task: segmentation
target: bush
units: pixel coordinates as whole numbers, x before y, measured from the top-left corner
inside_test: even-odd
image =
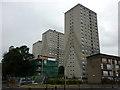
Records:
[[[83,82],[79,80],[67,80],[67,84],[83,84]]]
[[[56,77],[59,78],[64,78],[64,75],[62,74],[60,74]]]
[[[64,80],[62,79],[48,79],[47,83],[50,84],[64,84]]]
[[[65,82],[65,80],[63,79],[48,79],[47,83],[50,84],[64,84]],[[79,80],[66,80],[66,84],[83,84],[83,82]]]
[[[102,80],[102,84],[112,84],[116,82],[114,80],[110,80],[106,78],[105,78],[103,79]]]

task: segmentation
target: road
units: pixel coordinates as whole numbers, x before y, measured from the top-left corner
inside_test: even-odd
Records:
[[[69,88],[63,89],[65,88],[55,88],[57,89],[53,88],[46,88],[48,89],[44,88],[5,88],[1,90],[120,90],[120,88]]]

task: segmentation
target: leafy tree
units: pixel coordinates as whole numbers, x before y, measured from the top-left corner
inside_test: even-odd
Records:
[[[62,66],[60,66],[58,70],[58,74],[60,75],[64,75],[64,67]]]
[[[9,76],[19,76],[17,77],[26,76],[30,76],[31,74],[30,69],[31,71],[32,66],[31,68],[31,64],[29,60],[34,57],[33,56],[33,55],[29,53],[29,48],[26,46],[20,46],[22,47],[18,47],[10,49],[9,52],[8,52],[3,55],[2,64],[2,69],[3,75],[4,77]]]

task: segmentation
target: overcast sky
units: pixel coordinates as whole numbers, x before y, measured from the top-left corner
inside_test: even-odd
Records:
[[[0,54],[0,59],[2,58],[2,54],[8,51],[9,47],[11,46],[15,46],[15,47],[23,45],[27,45],[30,49],[30,52],[32,52],[32,44],[36,42],[37,41],[42,39],[42,33],[50,29],[56,30],[64,33],[64,13],[68,10],[72,8],[74,6],[79,3],[83,5],[96,12],[98,17],[98,27],[99,31],[100,47],[101,52],[104,53],[112,55],[118,55],[118,1],[120,0],[58,0],[60,1],[56,0],[29,0],[29,2],[25,0],[11,0],[11,3],[9,0],[5,0],[0,3],[0,34],[1,32],[0,42],[2,43],[0,46],[2,49],[1,51],[0,49],[1,56]]]

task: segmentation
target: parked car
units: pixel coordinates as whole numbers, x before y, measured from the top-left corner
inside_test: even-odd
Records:
[[[20,78],[18,82],[20,82],[17,84],[22,85],[29,85],[33,83],[33,81],[29,78]]]

